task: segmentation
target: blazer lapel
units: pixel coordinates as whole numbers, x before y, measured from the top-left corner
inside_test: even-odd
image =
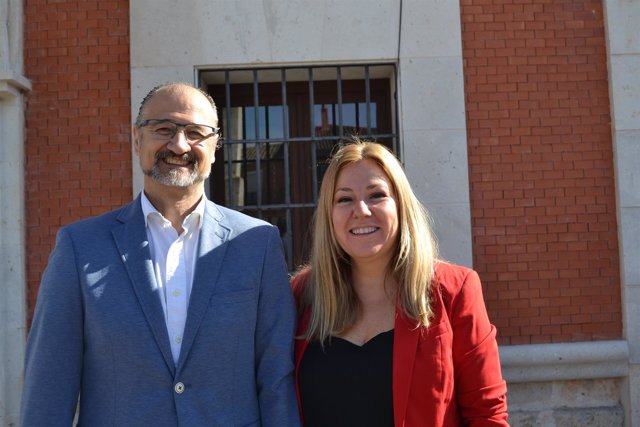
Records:
[[[141,208],[140,195],[135,201],[124,207],[118,218],[122,225],[113,229],[112,232],[122,260],[130,278],[132,285],[154,337],[169,369],[173,374],[175,371],[164,315],[158,293],[159,289],[156,283],[143,214]]]
[[[310,322],[311,311],[310,307],[306,307],[303,313],[299,318],[294,345],[295,367],[295,379],[296,393],[299,411],[302,418],[303,416],[300,392],[299,383],[299,370],[302,358],[304,353],[308,347],[309,343],[306,339],[300,338],[306,331]],[[304,419],[302,421],[304,425]]]
[[[297,377],[298,369],[300,365],[302,357],[307,348],[309,343],[306,339],[300,338],[306,331],[310,322],[311,311],[310,307],[306,307],[303,313],[299,318],[298,323],[294,345],[295,345],[295,356],[296,378],[296,386],[297,384]]]
[[[185,328],[178,365],[178,371],[185,361],[196,336],[202,320],[208,308],[220,272],[226,249],[226,245],[223,244],[227,239],[231,230],[221,224],[222,214],[211,201],[207,201],[199,239],[197,259]]]
[[[396,310],[393,353],[393,394],[394,422],[396,426],[403,426],[404,422],[412,379],[413,368],[421,329],[415,327],[415,322],[408,318],[398,310]]]

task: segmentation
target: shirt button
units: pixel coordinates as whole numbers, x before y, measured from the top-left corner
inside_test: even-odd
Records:
[[[185,388],[184,384],[181,382],[177,382],[174,387],[174,391],[178,394],[182,394],[184,392]]]
[[[182,337],[178,336],[180,337],[176,337],[175,340],[175,341],[177,344],[181,344],[182,342]]]
[[[182,294],[181,293],[179,289],[175,289],[172,293],[172,294],[174,297],[178,297]]]

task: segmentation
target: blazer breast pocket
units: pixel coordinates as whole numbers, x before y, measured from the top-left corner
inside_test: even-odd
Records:
[[[210,301],[210,305],[222,305],[231,304],[254,301],[256,298],[256,293],[253,289],[243,290],[213,294]]]
[[[237,350],[236,346],[244,343],[247,338],[253,336],[255,328],[257,312],[257,295],[252,289],[215,294],[211,296],[207,310],[199,330],[205,332],[199,334],[199,342],[215,349],[217,356],[216,361],[222,361],[226,359],[220,354],[235,355]],[[235,360],[228,360],[224,363],[232,364]]]
[[[225,328],[229,332],[235,331],[236,333],[240,333],[242,329],[245,329],[255,322],[257,314],[257,296],[255,290],[249,289],[238,291],[226,292],[212,295],[209,303],[207,319],[219,327]]]

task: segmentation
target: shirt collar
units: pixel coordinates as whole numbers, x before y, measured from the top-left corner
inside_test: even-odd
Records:
[[[188,224],[193,220],[197,220],[197,229],[200,229],[202,222],[201,220],[204,216],[206,200],[206,195],[203,195],[193,211],[185,218],[183,224]],[[154,207],[144,192],[143,190],[141,193],[141,205],[145,222],[145,227],[148,227],[148,220],[151,215],[158,215],[162,218],[165,219],[163,215]]]

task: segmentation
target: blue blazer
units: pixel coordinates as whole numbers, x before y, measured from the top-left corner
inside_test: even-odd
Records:
[[[207,201],[200,236],[197,260],[181,352],[177,365],[173,362],[163,311],[156,286],[141,204],[139,198],[118,210],[59,229],[55,246],[42,280],[26,353],[25,378],[21,412],[22,426],[71,426],[79,397],[79,426],[299,426],[299,420],[293,375],[293,339],[295,328],[295,308],[289,285],[278,229],[269,224]]]

